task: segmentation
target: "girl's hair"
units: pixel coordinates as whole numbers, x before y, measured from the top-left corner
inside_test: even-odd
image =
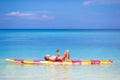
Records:
[[[44,58],[47,62],[49,59],[45,56],[44,57]]]
[[[56,52],[59,52],[59,49],[57,49]]]

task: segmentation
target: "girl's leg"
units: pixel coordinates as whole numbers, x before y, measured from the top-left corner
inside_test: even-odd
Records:
[[[70,59],[69,51],[67,49],[62,56],[62,60],[69,59]]]

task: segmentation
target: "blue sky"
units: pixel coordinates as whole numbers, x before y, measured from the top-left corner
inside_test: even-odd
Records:
[[[120,0],[0,0],[0,29],[53,29],[51,28],[60,29],[65,29],[63,28],[72,29],[113,29],[120,29]]]

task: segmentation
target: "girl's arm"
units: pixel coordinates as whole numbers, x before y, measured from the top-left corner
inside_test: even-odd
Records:
[[[59,51],[58,53],[57,51],[56,56],[59,57],[60,55]]]
[[[60,56],[60,52],[58,48],[56,51],[56,56],[59,57]]]

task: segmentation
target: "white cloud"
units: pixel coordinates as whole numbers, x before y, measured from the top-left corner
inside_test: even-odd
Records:
[[[28,16],[33,16],[35,14],[31,13],[27,13],[23,12],[25,13],[18,11],[14,12],[12,12],[5,14],[8,16],[19,16],[23,17]]]
[[[87,5],[89,5],[93,3],[93,1],[84,1],[82,4],[86,6]]]
[[[120,0],[84,0],[82,4],[83,5],[85,6],[93,4],[120,4]]]
[[[32,12],[25,12],[15,11],[5,14],[5,16],[8,16],[12,18],[13,17],[22,18],[23,19],[27,19],[40,20],[53,20],[54,18],[54,16],[49,15],[49,11],[45,10],[44,11]]]
[[[40,16],[42,17],[39,18],[44,19],[50,20],[54,19],[54,16],[44,15],[46,14]]]

